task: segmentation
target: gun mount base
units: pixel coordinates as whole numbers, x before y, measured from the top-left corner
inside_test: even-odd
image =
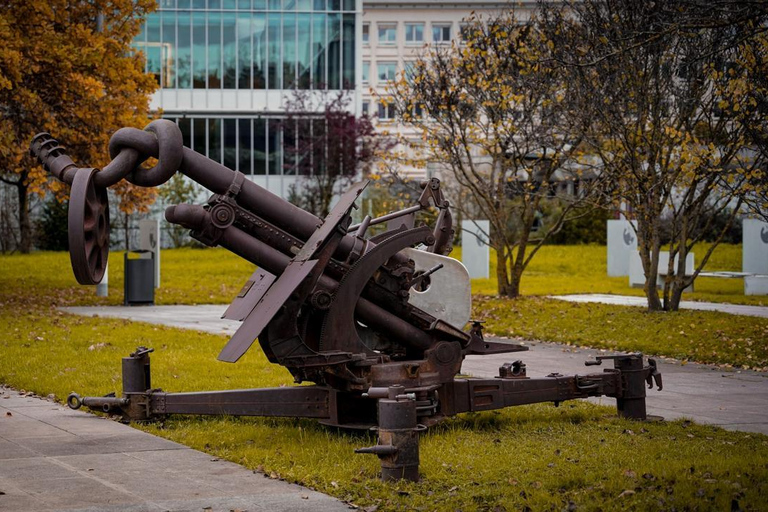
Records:
[[[365,393],[340,391],[326,386],[300,386],[254,389],[169,393],[151,387],[149,354],[153,350],[140,347],[123,361],[123,397],[84,397],[74,394],[69,397],[67,403],[73,410],[83,406],[96,410],[120,413],[125,421],[144,421],[172,414],[291,417],[313,418],[325,425],[342,428],[373,429],[378,430],[378,445],[356,451],[376,455],[381,459],[381,479],[386,480],[418,480],[419,454],[419,433],[449,417],[461,413],[493,410],[520,405],[547,402],[559,403],[568,400],[598,396],[617,398],[617,411],[620,416],[637,420],[646,420],[646,384],[661,387],[661,377],[652,358],[644,365],[642,354],[601,357],[589,365],[600,364],[602,359],[614,359],[614,367],[600,373],[566,376],[554,373],[542,378],[526,377],[525,366],[519,361],[503,364],[496,378],[460,378],[438,385],[410,387],[407,383],[371,388]]]

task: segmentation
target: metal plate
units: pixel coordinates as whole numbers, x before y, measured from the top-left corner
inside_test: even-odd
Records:
[[[285,302],[312,270],[316,266],[317,260],[311,260],[303,262],[291,261],[277,281],[273,284],[251,312],[245,319],[242,324],[218,356],[219,360],[226,362],[236,362],[250,347],[262,331],[277,313]]]
[[[410,292],[409,303],[437,318],[460,329],[469,321],[471,313],[471,288],[469,275],[467,270],[461,262],[450,257],[410,248],[406,248],[401,252],[414,261],[416,272],[429,270],[439,264],[444,264],[443,268],[430,275],[430,286],[424,291],[418,291],[412,288]]]
[[[251,312],[276,280],[275,276],[261,269],[257,269],[248,280],[241,291],[226,310],[222,318],[243,321]]]

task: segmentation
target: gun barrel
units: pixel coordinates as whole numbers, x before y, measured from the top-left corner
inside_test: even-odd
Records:
[[[271,274],[280,275],[290,262],[291,257],[255,238],[233,225],[223,229],[218,244],[262,268]],[[428,349],[432,344],[432,338],[422,330],[403,319],[363,297],[357,303],[355,312],[362,322],[371,327],[401,340],[405,344],[423,350]],[[201,207],[193,205],[178,205],[166,209],[166,217],[169,222],[176,223],[193,230],[202,230],[210,222],[210,214]],[[338,286],[338,282],[326,274],[320,277],[319,284],[327,289],[332,290]]]

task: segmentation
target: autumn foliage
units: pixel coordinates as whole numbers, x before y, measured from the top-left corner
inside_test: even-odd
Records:
[[[122,126],[144,127],[149,117],[149,96],[156,88],[154,77],[144,73],[143,56],[133,53],[129,45],[139,31],[144,16],[156,7],[156,0],[48,0],[44,2],[21,0],[5,0],[0,7],[0,153],[0,180],[18,190],[22,251],[30,250],[29,196],[51,190],[61,192],[62,185],[49,180],[28,154],[29,140],[38,132],[49,131],[66,147],[73,160],[83,166],[102,167],[109,161],[107,146],[110,135]],[[120,209],[125,213],[145,210],[154,198],[154,191],[121,184],[115,191],[120,199]]]

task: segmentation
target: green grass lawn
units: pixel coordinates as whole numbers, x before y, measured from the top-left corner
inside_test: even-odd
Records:
[[[639,424],[616,418],[614,409],[575,401],[556,408],[547,404],[456,417],[424,434],[421,453],[423,482],[386,485],[376,481],[377,458],[353,454],[353,448],[374,444],[373,437],[337,433],[309,421],[288,419],[172,417],[163,424],[144,425],[140,428],[264,472],[269,476],[304,484],[361,506],[389,510],[564,510],[573,504],[578,510],[723,509],[764,510],[768,501],[768,437],[691,424],[683,421]],[[75,285],[66,253],[38,253],[27,256],[0,256],[0,382],[62,400],[71,390],[94,396],[120,390],[120,359],[138,345],[153,346],[153,384],[171,391],[277,386],[293,380],[284,368],[269,364],[259,349],[249,351],[238,364],[231,365],[215,360],[226,337],[111,319],[77,317],[60,312],[55,306],[85,304],[116,304],[122,301],[122,255],[111,255],[111,295],[104,299],[95,298],[93,289]],[[660,353],[693,359],[754,366],[765,365],[768,322],[707,313],[646,314],[640,308],[571,304],[537,297],[514,301],[485,297],[475,301],[475,314],[487,319],[489,332],[579,344]],[[232,299],[253,267],[222,250],[186,250],[163,251],[163,286],[158,295],[158,303],[225,303]],[[552,262],[579,254],[585,248],[553,248],[554,252],[541,254]],[[542,274],[538,287],[569,269],[565,266]],[[578,280],[563,283],[560,293],[584,291]],[[531,273],[531,287],[539,279]]]
[[[537,295],[555,295],[581,293],[601,293],[623,295],[645,296],[642,289],[630,288],[627,277],[607,277],[607,253],[605,245],[579,245],[574,246],[544,246],[534,258],[525,272],[521,284],[521,292],[524,296]],[[753,305],[768,305],[768,296],[744,296],[742,279],[698,278],[695,283],[695,293],[685,293],[682,299]],[[716,249],[705,267],[705,271],[741,271],[742,265],[741,245],[721,244]],[[490,267],[490,279],[477,279],[472,282],[473,294],[497,295],[498,291],[496,283],[496,254],[491,250]],[[703,244],[694,249],[697,263],[709,246]],[[461,248],[456,248],[450,256],[461,259]]]

